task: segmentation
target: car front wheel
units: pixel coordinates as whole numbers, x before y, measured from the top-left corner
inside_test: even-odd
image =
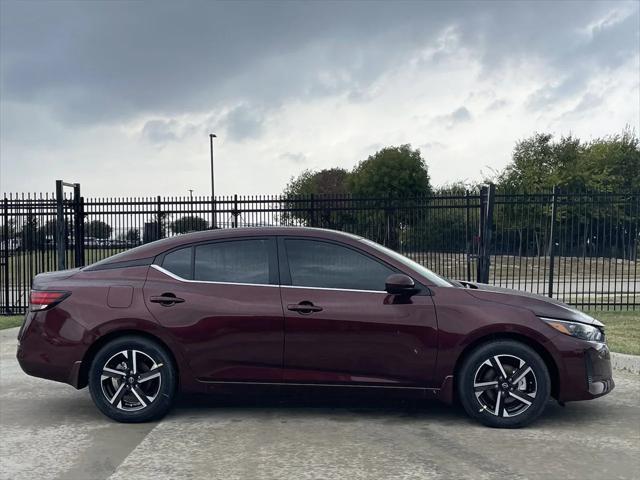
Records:
[[[487,426],[503,428],[515,428],[524,426],[534,421],[543,412],[550,395],[550,377],[545,363],[535,351],[523,343],[509,340],[501,340],[484,344],[474,350],[465,360],[459,373],[457,385],[460,401],[468,414]]]
[[[93,359],[89,373],[89,387],[93,401],[102,413],[119,422],[142,422],[157,419],[167,413],[173,403],[176,387],[175,367],[169,354],[158,343],[143,337],[127,336],[113,340],[102,347]]]

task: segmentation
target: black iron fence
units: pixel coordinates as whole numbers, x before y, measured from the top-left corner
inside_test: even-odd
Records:
[[[453,192],[413,198],[356,198],[349,196],[312,196],[301,198],[277,196],[243,196],[217,197],[214,203],[210,197],[82,198],[76,185],[75,195],[63,195],[60,184],[56,195],[5,195],[0,212],[0,314],[22,313],[26,310],[31,279],[40,272],[86,265],[129,248],[165,237],[205,229],[279,225],[310,226],[336,229],[362,235],[396,250],[449,278],[479,281],[554,297],[582,308],[615,308],[636,309],[640,304],[638,258],[640,247],[640,193],[561,192],[515,193],[497,191],[491,185],[474,192]]]

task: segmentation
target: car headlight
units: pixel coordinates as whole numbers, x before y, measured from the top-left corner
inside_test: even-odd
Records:
[[[605,342],[604,332],[597,327],[577,322],[540,317],[544,321],[549,325],[562,333],[584,340],[599,342]]]

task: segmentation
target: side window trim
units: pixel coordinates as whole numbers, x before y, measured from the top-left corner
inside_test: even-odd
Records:
[[[175,247],[156,256],[151,266],[164,273],[168,274],[174,278],[184,282],[197,283],[225,284],[240,285],[271,286],[279,286],[280,278],[278,264],[278,256],[275,236],[249,236],[245,237],[228,238],[210,241],[204,241]],[[269,278],[269,283],[257,283],[227,282],[203,280],[195,280],[195,251],[197,246],[230,242],[245,241],[246,240],[267,240],[267,246],[269,270],[268,274]],[[191,251],[191,269],[190,273],[191,279],[187,279],[168,271],[162,267],[165,256],[183,248],[189,248]]]
[[[251,286],[268,287],[272,287],[279,288],[280,286],[276,284],[267,283],[263,284],[250,283],[236,282],[216,281],[204,280],[198,280],[186,279],[175,274],[165,269],[161,265],[155,264],[151,264],[150,267],[155,269],[181,282],[188,283],[209,284],[228,285]]]

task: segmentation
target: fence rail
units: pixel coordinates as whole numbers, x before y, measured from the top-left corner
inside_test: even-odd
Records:
[[[291,198],[280,196],[250,196],[206,197],[82,198],[76,185],[75,195],[66,195],[59,191],[54,195],[4,195],[0,214],[0,314],[22,313],[26,310],[31,279],[40,272],[86,265],[129,248],[172,235],[211,228],[281,225],[332,228],[364,236],[396,250],[450,279],[475,280],[553,297],[582,308],[617,308],[634,309],[640,306],[638,255],[640,248],[640,193],[564,192],[557,190],[532,193],[496,191],[495,187],[488,186],[474,192],[454,192],[410,198],[356,198],[349,196],[314,196]]]

